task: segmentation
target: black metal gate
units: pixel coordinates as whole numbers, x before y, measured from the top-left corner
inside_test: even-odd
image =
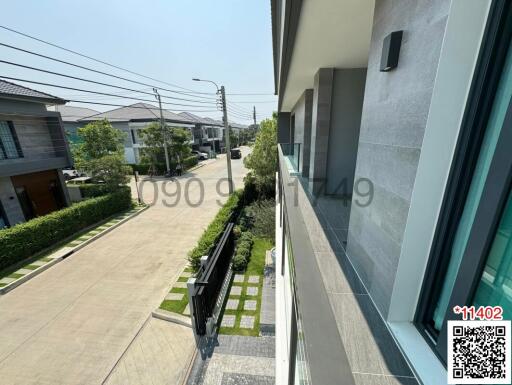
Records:
[[[217,244],[213,252],[208,258],[207,263],[201,267],[197,275],[196,286],[192,296],[192,313],[195,319],[195,327],[197,335],[202,336],[206,334],[206,326],[208,318],[212,317],[223,283],[229,268],[234,250],[234,240],[233,231],[234,223],[228,223],[219,239]]]

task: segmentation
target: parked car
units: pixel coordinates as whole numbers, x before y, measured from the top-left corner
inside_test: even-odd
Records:
[[[80,176],[79,172],[77,170],[70,167],[62,169],[62,171],[64,178],[67,181],[76,178]]]
[[[236,148],[232,148],[234,149],[231,149],[231,159],[240,159],[242,158],[242,154],[240,150],[241,149]]]
[[[209,158],[208,154],[206,153],[195,150],[192,150],[192,154],[195,154],[197,156],[198,160],[205,160]]]

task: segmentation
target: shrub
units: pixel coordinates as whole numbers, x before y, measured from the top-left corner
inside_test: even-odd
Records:
[[[233,259],[233,267],[234,271],[239,272],[241,272],[245,270],[247,266],[248,262],[242,255],[236,254]]]
[[[253,235],[251,232],[247,231],[241,233],[239,240],[240,243],[248,242],[252,247],[253,241]]]
[[[81,195],[84,199],[92,198],[105,195],[109,193],[109,187],[103,184],[80,184],[79,187]]]
[[[239,190],[232,194],[222,208],[219,211],[214,219],[203,233],[197,245],[189,254],[188,259],[194,271],[198,271],[200,264],[200,258],[204,255],[208,255],[218,239],[232,215],[238,212],[241,199],[242,192]]]
[[[182,163],[185,170],[189,169],[193,167],[198,164],[198,160],[197,156],[193,155],[184,159]]]
[[[274,239],[275,217],[275,201],[271,198],[266,200],[259,200],[244,208],[243,212],[240,218],[240,223],[242,227],[249,228],[255,236],[262,237],[268,239]]]
[[[0,269],[14,264],[42,250],[51,246],[83,229],[132,206],[131,193],[129,188],[125,186],[117,191],[106,195],[82,201],[71,206],[31,220],[0,231],[0,248],[2,252],[0,256]]]

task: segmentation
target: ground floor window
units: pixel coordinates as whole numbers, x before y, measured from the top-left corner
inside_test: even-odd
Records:
[[[1,229],[9,227],[9,223],[3,206],[1,200],[0,203],[0,229]]]
[[[454,306],[477,305],[503,306],[506,319],[512,319],[512,205],[510,196],[512,172],[512,158],[509,153],[512,146],[512,49],[509,44],[512,33],[512,8],[509,2],[495,1],[492,6],[478,64],[476,69],[457,148],[435,236],[417,315],[417,325],[440,357],[446,362],[446,343],[447,321],[456,318],[452,310]]]

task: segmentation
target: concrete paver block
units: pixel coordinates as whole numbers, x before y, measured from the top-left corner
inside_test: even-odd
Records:
[[[256,300],[246,300],[244,304],[244,310],[249,310],[253,311],[256,310],[257,302]]]
[[[240,274],[236,274],[233,281],[239,283],[244,282],[244,275]]]
[[[184,315],[190,315],[190,308],[189,304],[187,304],[183,312]]]
[[[8,284],[15,281],[16,279],[17,278],[5,277],[1,279],[0,280],[0,284]]]
[[[169,293],[165,298],[165,300],[172,300],[179,301],[183,299],[184,295],[184,293]]]
[[[221,325],[223,327],[234,327],[235,323],[236,316],[234,315],[224,315],[222,320]]]
[[[239,304],[239,300],[237,299],[228,299],[226,306],[226,309],[232,310],[236,310],[237,309]]]
[[[256,275],[250,275],[248,279],[248,282],[251,283],[259,283],[260,281],[260,277]]]
[[[243,328],[252,329],[254,326],[255,317],[253,316],[248,316],[244,315],[241,317],[240,324],[240,328]]]
[[[24,275],[29,273],[33,271],[30,269],[22,268],[20,269],[16,271],[15,270],[15,274],[20,274]]]
[[[242,287],[240,286],[232,286],[230,292],[230,296],[240,296],[242,291]]]
[[[179,281],[175,283],[174,286],[174,287],[179,288],[187,288],[187,283],[185,282],[179,282]]]
[[[36,266],[41,266],[47,263],[47,262],[42,260],[38,260],[33,262],[30,264]]]
[[[181,277],[187,277],[187,278],[192,276],[192,272],[189,272],[185,271],[181,273]]]
[[[250,286],[246,288],[246,292],[248,296],[257,296],[259,292],[259,288],[254,286]]]

